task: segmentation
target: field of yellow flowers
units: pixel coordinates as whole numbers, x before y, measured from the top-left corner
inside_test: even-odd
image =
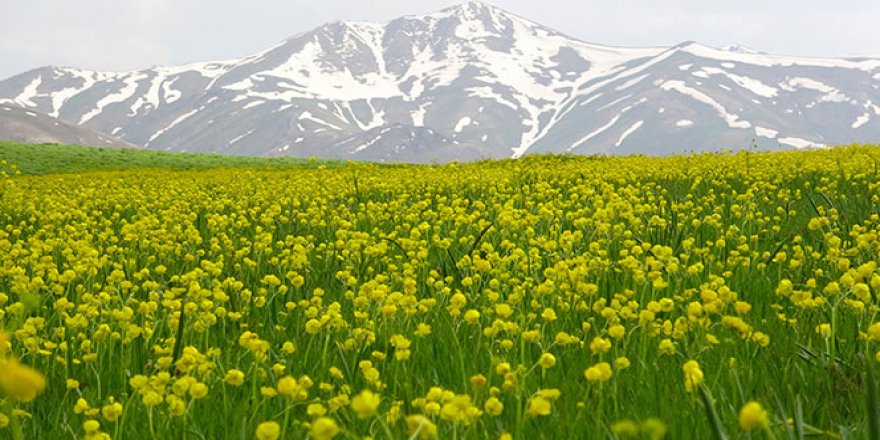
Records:
[[[713,439],[877,438],[878,405],[874,370],[880,356],[880,266],[880,147],[856,146],[811,152],[713,154],[664,158],[527,157],[521,160],[435,166],[374,166],[182,170],[149,169],[10,177],[0,182],[0,329],[0,438],[91,439],[434,439]]]

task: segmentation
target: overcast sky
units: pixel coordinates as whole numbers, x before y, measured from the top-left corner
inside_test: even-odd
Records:
[[[432,12],[460,2],[439,0],[246,0],[0,0],[0,79],[43,65],[73,66],[92,69],[119,70],[241,57],[264,49],[288,37],[334,20],[386,21],[399,16]],[[875,31],[880,13],[879,0],[498,0],[486,2],[586,41],[619,46],[667,46],[690,40],[716,46],[737,43],[770,53],[817,56],[880,55],[880,32]]]

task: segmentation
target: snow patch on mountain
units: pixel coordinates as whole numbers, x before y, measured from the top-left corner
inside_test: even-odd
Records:
[[[688,96],[700,102],[711,106],[725,121],[730,128],[741,128],[746,129],[751,127],[750,123],[746,121],[740,121],[738,116],[730,113],[719,103],[707,95],[693,88],[689,87],[682,81],[670,80],[662,84],[661,88],[668,91],[675,91]]]
[[[117,92],[109,94],[97,102],[94,109],[84,114],[80,119],[78,124],[82,125],[94,117],[102,113],[105,107],[109,105],[122,102],[133,96],[139,85],[137,82],[147,77],[147,74],[133,75],[129,76],[123,80],[123,87]]]
[[[779,131],[763,127],[757,126],[756,125],[755,130],[756,137],[757,136],[773,139],[777,137]]]
[[[198,109],[195,109],[186,113],[173,120],[169,125],[153,134],[149,139],[146,145],[149,146],[153,141],[179,124],[194,114],[198,112]]]
[[[641,120],[635,123],[622,133],[622,134],[618,140],[615,144],[615,147],[620,147],[626,138],[641,127],[645,121]]]
[[[869,122],[870,118],[870,113],[866,112],[858,117],[856,119],[851,125],[851,128],[856,129],[862,126],[868,122]]]
[[[825,145],[821,143],[818,143],[804,139],[793,137],[787,137],[785,138],[779,138],[778,141],[782,144],[788,145],[794,147],[798,149],[802,149],[812,147],[824,147]]]

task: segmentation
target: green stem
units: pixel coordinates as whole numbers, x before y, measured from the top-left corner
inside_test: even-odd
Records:
[[[181,303],[179,320],[172,360],[170,367],[172,372],[174,371],[175,365],[180,355],[182,348],[185,317],[185,299],[181,298]]]
[[[723,427],[715,409],[714,404],[704,385],[700,385],[698,389],[705,410],[710,423],[715,440],[728,440],[724,432]]]
[[[880,440],[880,400],[878,400],[878,396],[876,380],[874,370],[873,361],[869,356],[867,368],[867,383],[868,391],[867,395],[868,423],[869,427],[868,438],[871,440]]]
[[[5,406],[10,422],[10,426],[14,440],[22,440],[24,439],[20,424],[19,423],[17,418],[14,413],[14,407],[12,403],[10,398],[7,398],[4,406]]]

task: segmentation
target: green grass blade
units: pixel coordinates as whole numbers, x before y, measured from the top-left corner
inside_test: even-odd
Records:
[[[713,401],[706,389],[702,384],[699,388],[700,396],[705,410],[710,423],[714,439],[717,440],[727,440],[727,437],[717,413],[715,410]]]
[[[878,402],[878,397],[876,381],[873,364],[872,360],[868,360],[867,371],[867,384],[868,390],[867,397],[868,421],[869,429],[868,438],[871,440],[880,440],[880,410],[880,402]]]

